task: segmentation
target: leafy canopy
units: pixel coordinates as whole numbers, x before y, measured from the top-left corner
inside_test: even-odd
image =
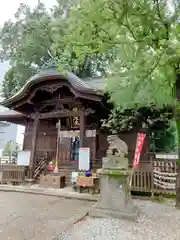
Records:
[[[113,54],[113,61],[108,63],[108,70],[107,87],[115,104],[124,108],[134,108],[135,106],[154,105],[162,106],[165,104],[173,104],[174,94],[174,87],[176,80],[176,75],[179,69],[179,61],[180,47],[179,40],[180,34],[179,19],[179,1],[174,6],[173,12],[168,9],[167,1],[159,0],[126,0],[122,1],[110,0],[82,0],[78,7],[73,9],[71,13],[71,21],[75,24],[71,24],[69,30],[72,33],[66,36],[67,45],[64,54],[67,54],[71,48],[75,53],[75,60],[73,63],[76,67],[79,62],[83,62],[86,57],[90,57],[97,53],[106,54]],[[64,63],[60,61],[60,65]]]
[[[169,12],[166,1],[158,0],[126,0],[122,1],[112,0],[82,0],[71,1],[59,0],[57,6],[53,8],[51,12],[47,12],[43,4],[39,3],[35,9],[31,10],[29,6],[22,4],[16,14],[15,22],[10,21],[6,22],[1,30],[0,44],[2,49],[0,55],[2,59],[6,59],[11,61],[12,67],[7,73],[3,85],[3,93],[6,98],[16,93],[29,77],[33,75],[39,68],[52,66],[58,66],[59,70],[66,69],[72,71],[80,77],[103,75],[107,76],[106,88],[109,92],[116,107],[113,109],[109,119],[109,125],[114,129],[115,124],[118,132],[121,127],[126,126],[130,119],[134,118],[134,112],[130,117],[129,115],[124,118],[124,109],[137,109],[143,106],[152,106],[161,108],[165,104],[173,104],[175,91],[174,86],[176,79],[177,70],[179,67],[179,33],[180,29],[178,23],[179,2],[174,7],[174,12]],[[120,119],[117,115],[123,120],[115,123],[116,119]]]
[[[50,25],[51,21],[51,18],[49,14],[46,10],[43,4],[39,3],[33,10],[28,6],[22,3],[15,14],[15,21],[7,20],[9,21],[5,22],[0,32],[0,54],[1,60],[8,60],[12,66],[8,72],[6,73],[2,88],[4,96],[6,98],[12,95],[19,90],[19,88],[23,86],[26,80],[34,73],[37,66],[40,66],[49,59],[48,50],[52,43],[51,34],[51,29]]]
[[[0,31],[0,56],[2,60],[9,60],[12,67],[6,74],[2,89],[3,93],[6,98],[13,95],[16,92],[24,85],[28,78],[41,68],[46,67],[57,66],[59,62],[63,62],[64,65],[80,77],[88,77],[105,74],[107,70],[107,58],[112,58],[112,54],[107,55],[102,53],[97,53],[92,56],[87,55],[80,61],[73,48],[69,48],[67,52],[67,45],[68,47],[67,37],[72,34],[71,29],[72,25],[76,24],[72,18],[73,9],[77,9],[79,0],[73,1],[58,0],[58,4],[48,13],[43,4],[39,3],[36,8],[32,9],[27,5],[21,4],[15,15],[15,21],[7,21]],[[78,62],[77,66],[75,63]]]

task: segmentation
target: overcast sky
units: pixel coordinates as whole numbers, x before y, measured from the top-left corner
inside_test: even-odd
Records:
[[[3,0],[5,1],[0,0],[2,1],[0,9],[0,25],[3,25],[4,22],[9,19],[12,19],[16,11],[20,4],[20,3],[24,3],[30,5],[32,8],[36,6],[38,2],[38,0]],[[5,72],[7,71],[9,67],[8,63],[0,63],[0,83],[2,82]],[[46,6],[47,8],[51,8],[52,6],[56,4],[56,0],[41,0]]]
[[[38,1],[39,0],[1,0],[0,15],[0,24],[1,26],[4,22],[5,21],[13,17],[16,11],[20,4],[20,3],[24,3],[30,5],[31,7],[35,7],[37,5]],[[56,4],[56,0],[41,0],[46,6],[47,8],[51,8],[52,6]]]
[[[24,3],[30,5],[31,7],[35,7],[37,5],[38,1],[39,0],[1,0],[0,15],[0,25],[3,25],[4,22],[9,19],[12,19],[16,11],[20,4],[20,3]],[[18,129],[16,141],[21,145],[22,145],[24,136],[23,134],[24,132],[24,127],[22,126],[18,126]],[[8,69],[9,68],[8,63],[0,63],[0,84],[2,81],[5,73]],[[46,6],[47,8],[51,8],[52,6],[56,4],[56,0],[41,0]]]

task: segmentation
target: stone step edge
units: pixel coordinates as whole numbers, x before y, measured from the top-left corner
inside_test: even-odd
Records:
[[[43,189],[41,188],[37,189],[33,188],[29,188],[13,186],[1,186],[0,184],[0,191],[9,192],[17,192],[22,193],[37,194],[42,195],[53,196],[65,198],[81,200],[88,201],[97,202],[98,200],[98,196],[89,195],[85,195],[82,193],[78,195],[78,193],[61,192],[57,192],[55,189],[49,190],[51,189]]]

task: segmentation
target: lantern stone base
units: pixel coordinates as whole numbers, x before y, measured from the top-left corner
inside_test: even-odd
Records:
[[[131,193],[128,188],[128,172],[126,171],[114,169],[101,169],[100,174],[100,198],[98,202],[89,213],[90,217],[103,217],[108,218],[110,217],[122,219],[136,220],[138,216],[139,211],[137,207],[133,205],[133,201],[131,197]]]
[[[35,179],[30,179],[26,178],[24,181],[24,185],[29,186],[33,186],[31,185],[35,184]]]
[[[129,211],[128,212],[126,208],[123,212],[123,210],[116,210],[101,208],[98,204],[93,207],[93,209],[89,212],[89,216],[91,217],[98,218],[112,218],[123,219],[132,221],[136,221],[137,218],[139,213],[138,209],[134,207],[134,209],[132,209]]]

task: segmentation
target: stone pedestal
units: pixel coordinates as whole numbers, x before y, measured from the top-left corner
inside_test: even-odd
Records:
[[[136,206],[134,206],[131,196],[131,194],[129,190],[127,185],[128,175],[126,171],[109,170],[101,169],[100,176],[100,198],[98,202],[93,208],[90,212],[89,215],[92,217],[112,217],[122,219],[120,218],[132,220],[136,220],[138,214],[138,210]]]
[[[124,171],[128,170],[128,159],[124,158],[123,159],[122,157],[120,162],[120,157],[118,156],[112,156],[114,157],[110,156],[111,157],[106,156],[108,157],[104,157],[102,163],[102,168],[105,169],[120,170],[124,170]]]

